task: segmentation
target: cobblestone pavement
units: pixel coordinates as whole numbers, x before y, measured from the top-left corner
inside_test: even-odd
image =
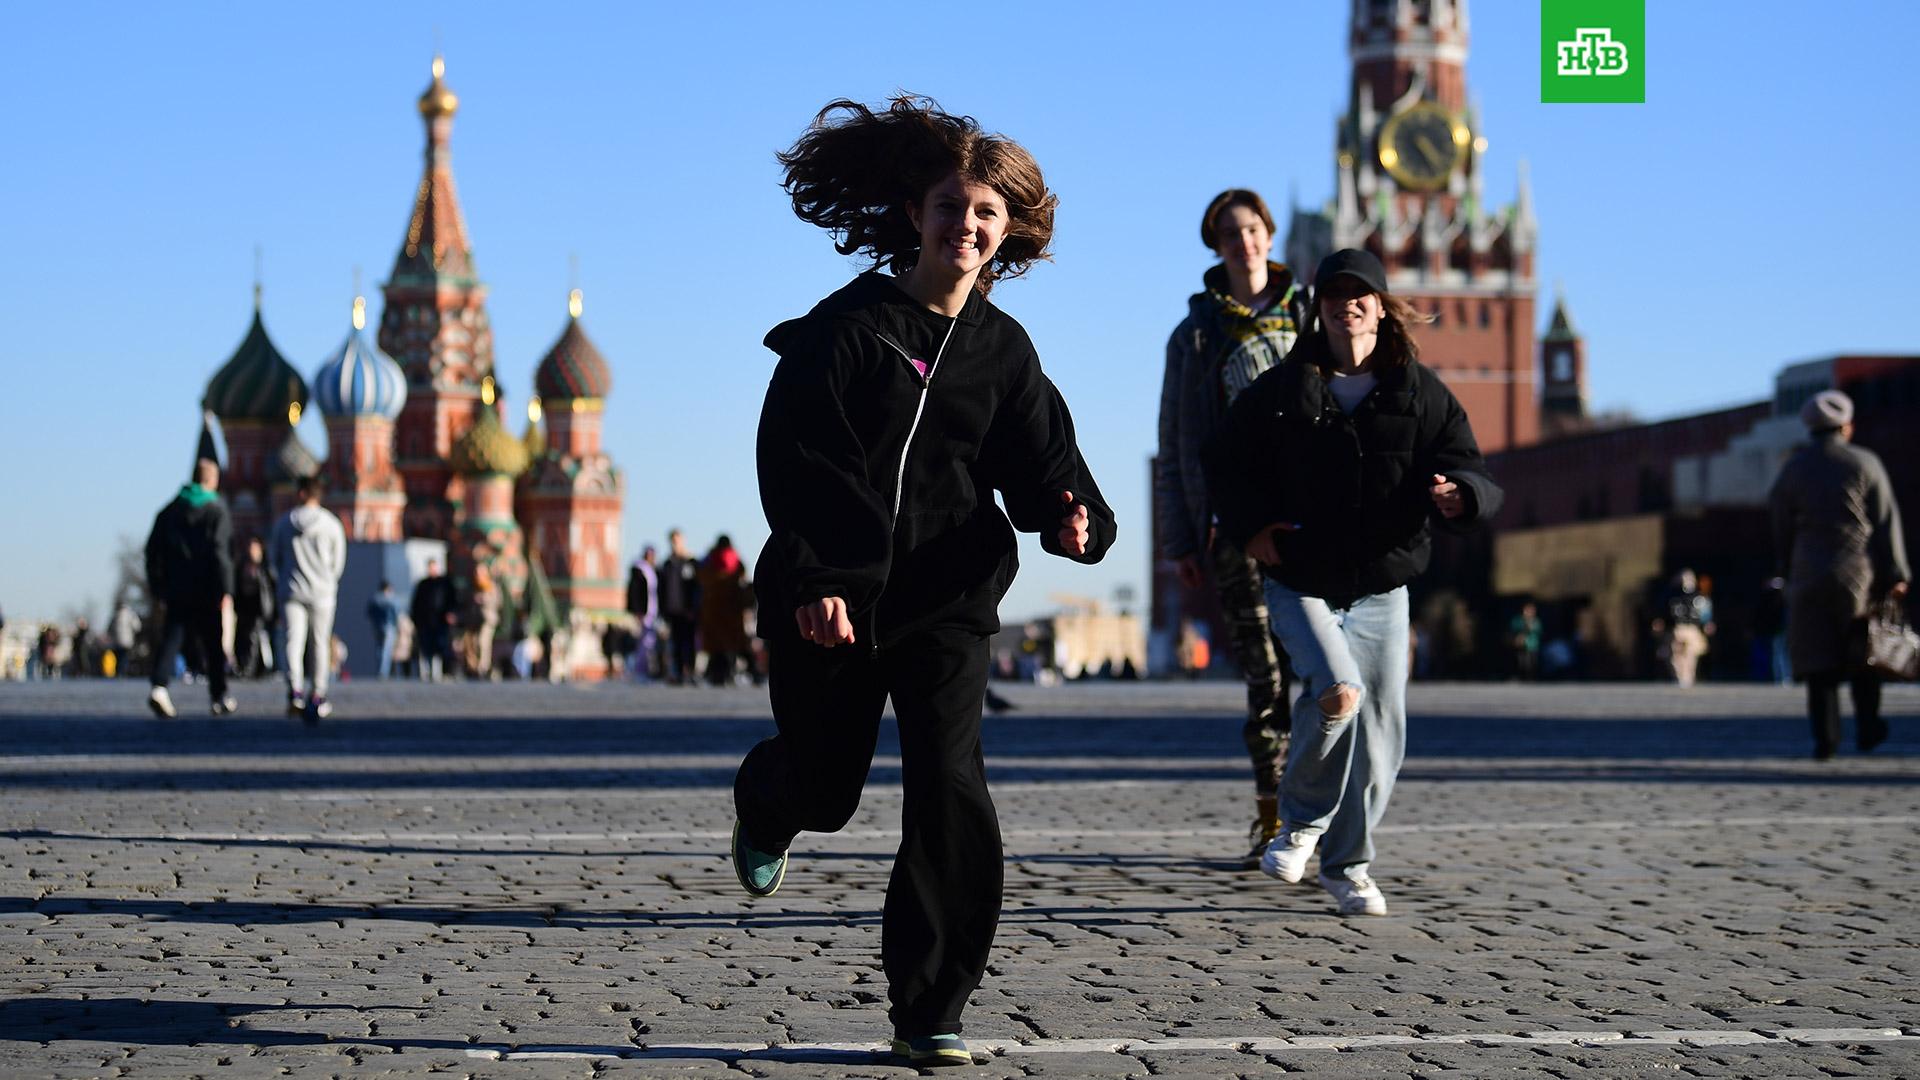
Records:
[[[1812,763],[1798,690],[1766,688],[1415,686],[1411,749],[1374,866],[1394,914],[1343,920],[1312,881],[1289,887],[1237,868],[1251,803],[1232,685],[1117,685],[1008,690],[1021,709],[987,724],[987,754],[1008,845],[1008,902],[988,977],[966,1017],[982,1075],[1466,1075],[1920,1076],[1920,691],[1889,691],[1894,738],[1871,756]],[[843,834],[801,837],[784,889],[770,902],[743,897],[724,857],[733,766],[771,727],[760,692],[618,687],[343,685],[337,718],[311,731],[276,715],[272,685],[243,686],[241,717],[151,720],[135,683],[0,686],[0,1076],[375,1075],[593,1076],[743,1073],[765,1077],[910,1075],[875,1051],[889,1034],[878,962],[879,912],[899,811],[897,744],[887,735],[861,813]]]

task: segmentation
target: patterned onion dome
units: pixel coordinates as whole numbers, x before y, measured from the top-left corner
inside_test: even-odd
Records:
[[[268,421],[289,422],[290,407],[297,404],[303,412],[308,402],[308,387],[301,375],[280,353],[267,336],[257,306],[248,333],[234,354],[209,382],[202,405],[222,421]]]
[[[463,475],[475,475],[491,473],[517,476],[528,468],[529,457],[524,443],[509,432],[501,422],[496,408],[488,405],[481,408],[476,423],[451,447],[450,460],[455,471]]]
[[[267,466],[269,482],[292,482],[319,474],[321,463],[317,455],[300,439],[297,428],[290,428],[285,439]]]
[[[611,389],[611,377],[607,363],[581,328],[579,317],[580,303],[578,289],[570,296],[570,319],[563,333],[539,364],[535,376],[536,391],[547,401],[606,397]]]
[[[406,380],[402,369],[391,359],[367,343],[359,329],[355,328],[316,374],[313,387],[316,404],[327,417],[383,417],[390,421],[398,418],[407,398]]]

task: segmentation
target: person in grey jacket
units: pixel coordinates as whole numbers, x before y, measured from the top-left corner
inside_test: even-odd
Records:
[[[1210,579],[1225,618],[1230,648],[1247,687],[1247,716],[1242,735],[1252,763],[1256,808],[1245,864],[1252,868],[1279,831],[1278,789],[1290,721],[1286,665],[1271,636],[1258,565],[1231,539],[1213,536],[1211,507],[1202,461],[1202,447],[1221,424],[1234,397],[1285,357],[1308,316],[1306,290],[1287,266],[1269,261],[1275,224],[1262,197],[1249,189],[1221,191],[1207,206],[1200,225],[1201,240],[1222,260],[1203,275],[1203,290],[1189,298],[1188,312],[1168,341],[1159,415],[1159,445],[1152,470],[1159,557],[1172,563],[1182,585],[1194,590]]]
[[[341,520],[320,505],[321,479],[307,476],[298,483],[298,504],[275,524],[270,545],[282,622],[282,653],[288,685],[288,711],[311,724],[332,714],[326,695],[331,667],[331,648],[338,584],[345,568],[346,540]],[[310,682],[307,667],[310,658],[312,667]]]
[[[1832,389],[1811,397],[1800,414],[1812,437],[1787,460],[1770,494],[1775,554],[1786,582],[1788,650],[1794,675],[1806,682],[1816,760],[1831,759],[1841,736],[1838,687],[1843,678],[1849,678],[1856,717],[1856,744],[1862,753],[1874,749],[1889,733],[1880,713],[1881,679],[1859,664],[1853,650],[1871,606],[1883,599],[1905,600],[1912,575],[1905,551],[1900,515],[1885,466],[1873,452],[1852,445],[1854,406],[1849,396]]]

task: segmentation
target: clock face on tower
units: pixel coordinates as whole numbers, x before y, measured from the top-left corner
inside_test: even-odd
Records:
[[[1434,191],[1445,187],[1449,175],[1460,162],[1469,133],[1445,107],[1433,102],[1420,102],[1390,117],[1379,131],[1379,160],[1388,173],[1404,188],[1415,191]]]

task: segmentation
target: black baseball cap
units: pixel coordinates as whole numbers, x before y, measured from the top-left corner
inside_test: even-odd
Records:
[[[1314,280],[1314,289],[1317,294],[1325,291],[1335,278],[1344,275],[1356,278],[1374,292],[1384,294],[1388,292],[1384,268],[1377,258],[1364,250],[1354,249],[1342,249],[1327,256],[1319,263]]]

